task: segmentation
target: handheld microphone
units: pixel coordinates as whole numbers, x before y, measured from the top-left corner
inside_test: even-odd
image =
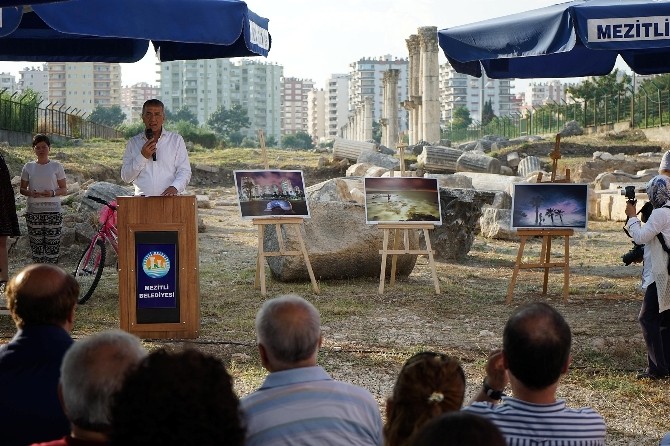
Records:
[[[154,139],[153,138],[153,130],[150,128],[146,128],[145,131],[145,135],[148,140]],[[156,155],[155,151],[152,155],[152,160],[155,161],[156,161]]]

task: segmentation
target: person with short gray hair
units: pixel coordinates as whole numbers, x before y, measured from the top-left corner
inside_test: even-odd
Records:
[[[258,312],[256,318],[256,327],[258,347],[262,364],[270,372],[259,389],[240,400],[247,420],[246,446],[264,445],[327,444],[332,446],[343,445],[382,445],[382,421],[377,403],[371,394],[363,388],[335,380],[321,367],[317,365],[317,354],[322,342],[322,338],[319,312],[310,302],[296,295],[284,295],[266,301]]]
[[[110,407],[112,395],[120,389],[127,372],[142,360],[148,354],[138,337],[120,330],[108,330],[75,342],[65,355],[61,366],[60,395],[66,414],[71,424],[70,438],[74,438],[106,444],[111,426]],[[51,442],[50,446],[67,445],[65,438],[59,442]]]

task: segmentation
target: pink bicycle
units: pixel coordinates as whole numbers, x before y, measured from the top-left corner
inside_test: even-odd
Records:
[[[97,231],[93,236],[88,246],[83,253],[79,261],[73,274],[80,286],[80,291],[78,303],[83,304],[91,297],[101,277],[105,265],[106,253],[106,241],[110,244],[115,253],[118,255],[118,234],[116,225],[117,221],[117,205],[115,201],[107,202],[106,200],[93,196],[85,197],[104,205],[99,212],[99,221],[100,225]]]

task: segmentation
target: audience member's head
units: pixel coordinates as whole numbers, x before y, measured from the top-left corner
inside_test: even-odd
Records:
[[[387,419],[384,427],[385,445],[390,446],[399,446],[407,444],[408,439],[429,420],[445,412],[460,410],[463,403],[465,391],[465,376],[460,364],[457,360],[446,355],[432,352],[419,352],[407,360],[400,371],[391,397],[387,402]]]
[[[29,325],[60,325],[70,332],[74,318],[74,309],[78,299],[79,291],[79,284],[72,276],[59,267],[51,264],[33,264],[24,268],[9,280],[5,293],[9,310],[18,329],[22,329]]]
[[[468,412],[456,411],[441,415],[427,422],[408,443],[412,446],[505,446],[506,442],[501,432],[490,420]]]
[[[73,427],[73,432],[81,436],[81,430],[107,435],[111,427],[110,414],[110,407],[112,395],[119,390],[127,372],[148,354],[137,337],[120,330],[111,330],[96,334],[75,342],[65,355],[62,362],[60,382],[61,398],[65,412]]]
[[[219,359],[192,349],[176,352],[160,349],[151,353],[134,369],[127,375],[120,391],[114,395],[111,411],[112,419],[111,445],[125,446],[157,444],[164,446],[182,446],[188,444],[203,446],[226,445],[243,445],[245,436],[245,429],[238,399],[233,389],[233,380]]]
[[[321,343],[321,337],[320,316],[318,311],[311,303],[296,295],[284,295],[265,301],[256,317],[256,326],[257,340],[263,364],[270,372],[293,368],[316,365],[316,356]]]
[[[548,304],[542,303],[532,303],[520,307],[510,318],[505,326],[503,334],[503,351],[509,372],[525,386],[532,390],[541,390],[557,382],[562,374],[566,372],[569,364],[571,341],[571,333],[570,328],[560,313]]]

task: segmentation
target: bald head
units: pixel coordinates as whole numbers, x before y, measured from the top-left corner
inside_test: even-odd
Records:
[[[18,328],[23,328],[27,325],[54,325],[65,326],[71,318],[79,293],[79,285],[72,276],[57,266],[50,264],[34,264],[26,267],[10,279],[6,288],[7,305]]]
[[[285,295],[266,301],[258,312],[256,319],[256,329],[258,341],[266,350],[271,358],[279,363],[281,368],[289,368],[293,365],[303,364],[305,360],[315,360],[321,337],[320,318],[318,310],[310,303],[298,295]]]

